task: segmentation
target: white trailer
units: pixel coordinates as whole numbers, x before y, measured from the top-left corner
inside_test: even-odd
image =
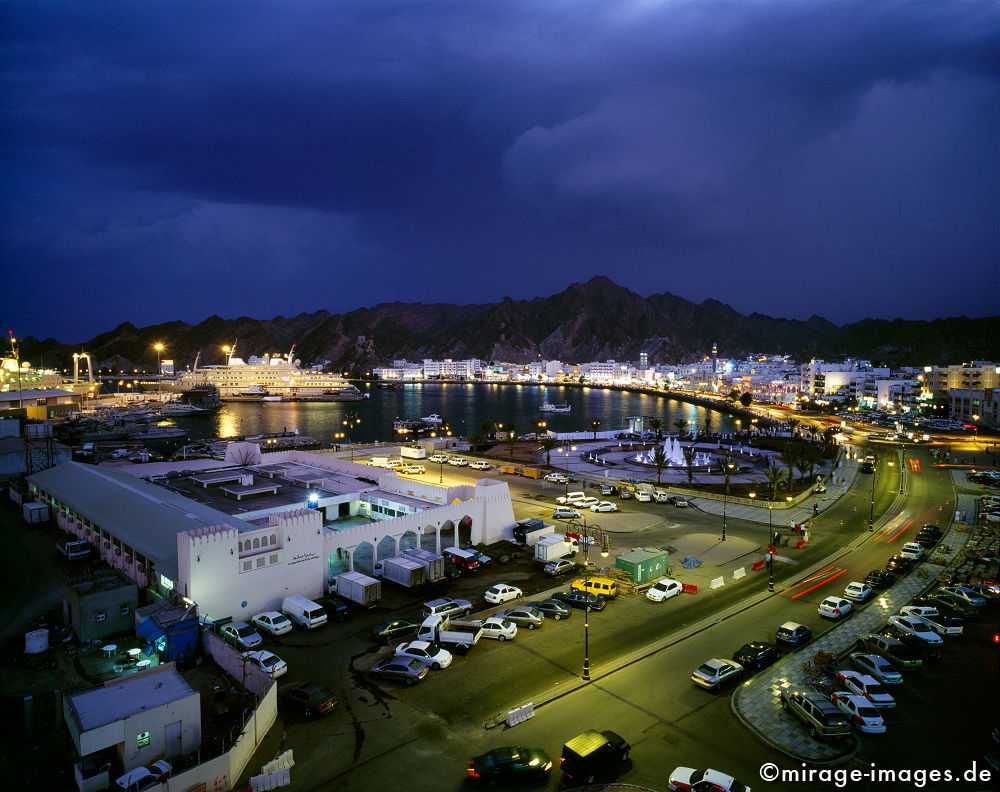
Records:
[[[421,564],[425,569],[425,577],[428,582],[434,582],[443,579],[445,575],[445,560],[443,556],[429,551],[418,548],[409,548],[402,551],[402,556]]]
[[[330,587],[331,591],[346,599],[368,607],[373,605],[381,599],[381,582],[358,572],[348,572],[339,575],[331,581]]]
[[[426,571],[423,565],[417,561],[403,557],[394,557],[375,564],[375,575],[383,579],[391,581],[406,588],[412,588],[426,583]]]
[[[402,446],[400,449],[400,456],[405,459],[426,459],[428,455],[425,448],[418,446]]]
[[[540,537],[534,545],[534,558],[543,563],[574,554],[577,549],[577,543],[573,540],[568,546],[565,542],[565,536],[561,534],[550,533]]]

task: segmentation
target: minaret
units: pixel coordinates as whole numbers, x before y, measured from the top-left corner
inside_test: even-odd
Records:
[[[712,384],[714,389],[718,390],[719,385],[718,370],[718,359],[717,344],[713,341],[712,352]]]

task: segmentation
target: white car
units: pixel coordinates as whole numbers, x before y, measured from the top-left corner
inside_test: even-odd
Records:
[[[677,792],[688,792],[693,788],[697,790],[710,790],[714,792],[750,792],[750,788],[737,781],[734,777],[712,769],[705,769],[701,770],[688,767],[676,767],[670,774],[668,782],[668,789]]]
[[[483,460],[476,460],[469,463],[470,469],[483,470],[489,470],[492,466],[487,462]]]
[[[589,508],[602,502],[598,498],[590,497],[585,497],[572,502],[572,506],[579,508]]]
[[[942,639],[929,623],[925,622],[922,618],[913,616],[895,615],[888,618],[888,623],[898,631],[918,637],[925,641],[927,644],[935,645],[943,643]]]
[[[263,612],[252,617],[251,622],[257,627],[272,635],[277,636],[290,632],[293,627],[292,622],[282,613],[275,611]]]
[[[582,492],[570,492],[565,495],[560,496],[555,499],[558,504],[563,505],[574,505],[579,501],[585,499],[587,496]]]
[[[986,599],[979,593],[969,588],[962,586],[945,586],[940,589],[941,593],[946,593],[959,598],[976,607],[983,607],[986,603]]]
[[[618,512],[618,506],[612,502],[606,501],[602,501],[590,506],[590,510],[593,512]]]
[[[635,497],[638,502],[651,502],[653,498],[651,493],[647,491],[636,491]]]
[[[863,696],[878,708],[886,708],[895,707],[895,701],[883,684],[872,677],[852,670],[837,671],[837,678],[850,692]]]
[[[502,604],[523,596],[522,590],[514,586],[501,583],[493,586],[486,590],[484,597],[487,602],[494,604]]]
[[[128,790],[128,792],[142,792],[153,787],[158,787],[170,776],[172,769],[171,764],[164,760],[157,760],[151,764],[149,768],[142,766],[135,768],[116,779],[115,783],[118,790]]]
[[[581,514],[575,509],[565,506],[558,506],[554,509],[552,517],[555,519],[571,519],[580,518]]]
[[[851,718],[854,725],[859,731],[867,733],[884,733],[886,729],[884,720],[879,712],[868,699],[862,696],[845,691],[840,691],[831,693],[831,700],[844,714]]]
[[[905,606],[900,609],[900,615],[921,618],[934,630],[940,635],[962,635],[964,630],[964,625],[960,617],[954,616],[942,616],[936,608],[923,606]]]
[[[560,473],[553,472],[543,476],[544,480],[554,483],[564,484],[568,483],[568,478],[564,475]]]
[[[514,639],[517,633],[518,628],[514,623],[502,618],[491,617],[482,621],[480,625],[482,630],[482,637],[487,638],[495,639],[501,642]]]
[[[397,458],[395,459],[390,459],[385,463],[385,467],[391,469],[395,469],[402,468],[405,464],[402,459]]]
[[[404,465],[399,471],[405,474],[416,475],[426,473],[426,468],[422,465],[414,465]]]
[[[924,549],[919,543],[913,542],[906,542],[899,551],[899,555],[905,558],[918,561],[924,556]]]
[[[656,582],[646,593],[646,597],[650,600],[656,602],[661,602],[682,593],[683,588],[683,584],[676,580],[668,578],[663,578]]]
[[[273,653],[265,650],[257,650],[259,651],[247,652],[242,655],[247,661],[257,666],[266,673],[274,680],[287,672],[287,664],[283,660]]]
[[[837,620],[844,618],[850,614],[853,610],[853,604],[848,600],[838,597],[828,597],[821,602],[817,610],[821,616]]]
[[[455,466],[468,466],[469,463],[468,460],[462,457],[450,457],[448,460],[448,464]]]
[[[428,457],[427,461],[431,463],[440,464],[448,463],[449,459],[447,455],[438,453],[439,454],[434,454]]]
[[[434,644],[424,641],[411,641],[400,644],[395,651],[395,655],[416,658],[428,662],[432,668],[440,670],[448,667],[453,659],[452,653]]]
[[[863,582],[852,582],[844,589],[844,597],[855,602],[864,602],[874,594],[874,589]]]

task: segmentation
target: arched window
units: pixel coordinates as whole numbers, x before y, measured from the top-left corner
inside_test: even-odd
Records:
[[[272,534],[270,538],[270,544],[272,545],[276,545],[277,543],[277,538],[275,534]]]
[[[260,539],[258,538],[254,538],[253,541],[253,549],[258,549],[260,546]]]
[[[244,549],[244,545],[242,541],[240,541],[238,542],[239,548],[239,552],[242,553]]]

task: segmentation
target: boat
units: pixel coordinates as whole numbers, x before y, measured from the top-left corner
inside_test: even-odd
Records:
[[[279,395],[267,395],[262,397],[261,401],[266,403],[270,403],[281,402],[283,399],[283,397]]]
[[[443,420],[440,415],[436,414],[432,414],[419,419],[426,424],[433,425],[439,425],[443,423]]]
[[[540,406],[540,412],[559,413],[567,413],[571,412],[571,406],[567,401],[560,404],[551,403],[546,401]]]
[[[190,403],[178,401],[172,401],[165,403],[161,410],[162,415],[176,416],[183,415],[201,414],[209,412],[209,408],[199,406]]]
[[[246,399],[249,392],[262,399],[264,394],[278,396],[288,400],[355,401],[365,398],[360,390],[337,373],[324,372],[317,368],[301,368],[301,361],[294,358],[294,347],[285,355],[252,356],[247,360],[234,356],[235,344],[227,350],[226,364],[201,366],[179,377],[186,387],[209,384],[216,387],[222,399]]]

